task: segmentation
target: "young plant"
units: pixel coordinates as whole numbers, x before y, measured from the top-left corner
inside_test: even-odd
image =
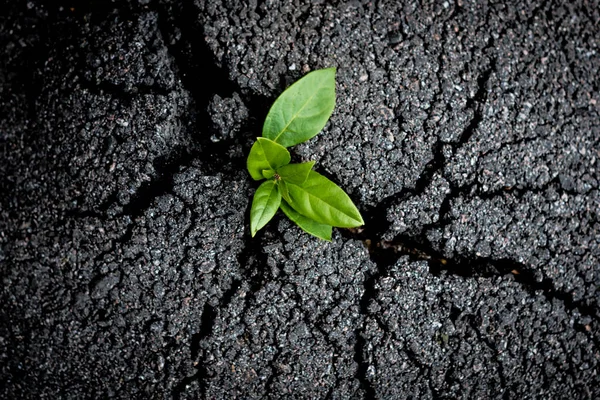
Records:
[[[266,179],[255,192],[251,208],[250,225],[252,236],[269,222],[279,209],[302,229],[308,233],[325,240],[331,241],[332,227],[355,227],[365,224],[360,213],[347,194],[333,182],[313,170],[314,161],[290,165],[291,157],[287,148],[311,139],[321,131],[332,114],[335,104],[335,67],[311,72],[293,84],[278,97],[272,106],[264,122],[262,134],[253,145],[247,160],[247,168],[252,178],[256,181]]]

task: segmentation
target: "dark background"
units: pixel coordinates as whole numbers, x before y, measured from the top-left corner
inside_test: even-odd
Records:
[[[597,1],[511,2],[281,1],[132,1],[76,2],[2,1],[0,27],[0,397],[8,399],[105,398],[247,399],[252,398],[402,399],[407,398],[584,399],[600,398],[600,239],[598,173],[600,154],[600,8]],[[275,97],[309,70],[337,66],[337,105],[323,133],[292,151],[293,160],[317,160],[317,169],[348,191],[367,223],[359,230],[335,230],[331,244],[306,235],[279,214],[254,240],[249,236],[248,211],[255,185],[245,170],[245,158]]]

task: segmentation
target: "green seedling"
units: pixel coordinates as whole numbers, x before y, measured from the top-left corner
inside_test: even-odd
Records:
[[[360,213],[347,194],[332,181],[313,170],[315,161],[296,164],[291,164],[291,156],[287,148],[309,140],[321,131],[331,116],[335,105],[335,67],[311,72],[293,84],[278,97],[272,106],[264,122],[262,134],[253,145],[247,160],[247,168],[252,178],[258,181],[266,179],[255,192],[250,213],[250,226],[252,237],[270,221],[279,209],[302,229],[308,233],[322,239],[331,241],[332,227],[352,228],[365,224]]]

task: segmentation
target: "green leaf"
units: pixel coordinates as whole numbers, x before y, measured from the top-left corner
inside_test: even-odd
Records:
[[[310,161],[305,163],[295,164],[288,164],[277,169],[277,173],[284,181],[300,185],[305,182],[308,177],[309,172],[311,171],[316,161]]]
[[[281,179],[278,183],[278,189],[283,199],[289,203],[293,202],[292,201],[289,195],[289,191],[286,182],[282,180]]]
[[[299,185],[288,182],[288,188],[292,202],[290,206],[303,215],[319,223],[340,227],[355,227],[363,225],[364,222],[358,210],[346,193],[334,183],[325,177],[314,171],[310,171],[308,178],[303,184]]]
[[[280,207],[284,213],[287,217],[298,225],[301,229],[310,234],[324,240],[331,241],[332,229],[331,225],[322,224],[315,221],[300,214],[292,208],[290,206],[286,201],[281,201]]]
[[[321,131],[332,114],[335,104],[335,68],[329,68],[314,71],[309,73],[286,89],[276,100],[272,106],[265,120],[262,135],[286,147],[292,146],[303,142],[313,137]]]
[[[275,170],[282,166],[287,164],[290,162],[291,158],[289,151],[282,146],[268,139],[259,137],[252,147],[247,160],[247,169],[254,180],[260,180],[264,179],[263,171],[267,170]]]
[[[264,170],[263,169],[262,174],[265,179],[271,179],[275,175],[275,171],[271,169],[267,169],[269,170]]]
[[[280,205],[281,201],[281,196],[276,186],[276,182],[269,180],[262,183],[256,191],[253,200],[250,213],[250,225],[252,238],[254,237],[257,231],[263,227],[272,219]]]

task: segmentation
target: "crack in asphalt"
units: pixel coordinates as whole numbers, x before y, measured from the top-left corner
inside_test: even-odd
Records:
[[[205,365],[204,355],[200,350],[202,340],[210,336],[212,333],[217,314],[216,309],[207,302],[204,305],[203,311],[201,316],[200,329],[197,333],[192,334],[190,349],[191,355],[191,359],[194,360],[194,368],[196,368],[196,373],[181,380],[173,388],[172,392],[174,399],[180,399],[182,393],[184,393],[188,385],[195,381],[199,384],[203,397],[206,398],[206,392],[207,388],[206,379],[209,375]]]
[[[436,252],[428,241],[426,246],[419,246],[417,240],[399,235],[391,244],[378,238],[388,229],[390,224],[385,214],[391,205],[401,200],[422,194],[431,184],[436,172],[442,172],[446,163],[446,158],[443,151],[444,143],[439,139],[434,146],[432,159],[426,164],[415,184],[415,188],[405,188],[399,193],[385,199],[367,213],[365,230],[358,234],[352,234],[348,236],[361,240],[367,245],[372,260],[377,266],[377,272],[368,277],[364,284],[365,290],[360,302],[362,314],[368,315],[368,303],[377,296],[376,284],[381,278],[388,275],[388,268],[392,265],[403,255],[408,255],[415,259],[426,259],[430,264],[430,271],[436,261],[443,266],[449,262]],[[467,101],[466,108],[474,110],[474,115],[469,124],[463,131],[457,143],[450,144],[454,152],[468,142],[479,126],[483,118],[483,109],[487,99],[487,86],[495,67],[495,62],[491,60],[490,67],[483,72],[477,80],[478,89],[474,96]],[[366,351],[364,339],[358,340],[355,349],[355,359],[359,364],[357,377],[365,389],[365,398],[373,398],[374,390],[367,376],[369,366],[362,356],[362,352]],[[438,221],[442,221],[450,209],[450,196],[453,192],[453,183],[449,181],[451,191],[445,198],[440,208]],[[491,37],[482,52],[493,47],[494,41]],[[441,87],[440,75],[443,65],[439,65],[436,74]],[[438,56],[438,63],[444,61],[443,47]],[[364,322],[362,327],[358,331],[358,338],[362,337],[361,333],[365,328]],[[434,97],[434,103],[438,100],[441,90]],[[421,239],[427,239],[423,234]],[[435,108],[432,104],[431,111]]]
[[[168,156],[158,157],[154,160],[153,165],[157,175],[149,181],[142,183],[129,202],[122,207],[122,211],[118,212],[117,216],[128,215],[133,218],[139,217],[151,206],[155,199],[166,194],[172,194],[174,185],[174,176],[184,168],[192,165],[193,161],[197,158],[198,153],[185,148],[174,149]]]
[[[477,316],[473,314],[465,315],[468,324],[472,328],[476,335],[479,341],[485,345],[490,351],[494,360],[497,365],[500,382],[501,387],[506,387],[506,376],[503,365],[499,358],[500,353],[496,346],[488,339],[484,336],[478,327],[478,325],[475,320]]]
[[[191,38],[203,38],[204,34],[195,19],[194,5],[190,0],[169,8],[162,4],[157,4],[158,20],[158,29],[173,59],[184,87],[192,96],[193,102],[189,105],[191,130],[206,129],[210,124],[210,117],[207,111],[208,105],[213,95],[217,94],[227,97],[233,93],[235,86],[228,80],[225,72],[218,68],[212,55],[202,40],[195,40]],[[192,136],[198,147],[194,152],[185,152],[171,163],[166,164],[156,182],[151,182],[139,193],[137,202],[133,202],[124,212],[136,212],[149,206],[154,198],[172,191],[174,174],[197,159],[202,161],[202,166],[208,169],[208,173],[223,172],[223,166],[232,164],[231,160],[226,164],[220,157],[231,143],[212,144],[209,139],[210,134]],[[199,384],[204,398],[206,398],[208,371],[203,356],[198,358],[200,343],[212,334],[212,330],[218,316],[217,310],[206,303],[201,320],[201,330],[192,336],[192,359],[197,372],[193,375],[186,377],[174,386],[172,392],[174,398],[180,398],[188,385],[195,381]],[[225,291],[219,307],[223,309],[229,304],[240,285],[240,280],[234,280],[229,289]],[[246,265],[250,257],[244,251],[239,260],[241,265]],[[196,71],[202,71],[210,80],[198,79]],[[174,33],[181,27],[181,37]],[[184,22],[176,25],[174,21]],[[200,157],[208,153],[209,157]],[[245,250],[249,248],[246,243]]]
[[[368,371],[371,363],[365,359],[365,354],[367,347],[367,341],[363,334],[365,322],[364,321],[362,326],[355,331],[356,339],[354,350],[354,360],[358,365],[355,377],[360,383],[362,388],[364,391],[363,399],[373,399],[377,398],[375,387],[372,384],[368,378]],[[365,318],[367,315],[365,312]]]
[[[271,375],[267,379],[264,386],[265,393],[271,393],[271,388],[273,384],[275,379],[278,375],[278,366],[276,365],[277,361],[283,352],[282,346],[280,346],[277,340],[277,335],[274,335],[274,341],[273,346],[275,347],[276,351],[273,357],[269,363],[269,367],[271,368]]]

